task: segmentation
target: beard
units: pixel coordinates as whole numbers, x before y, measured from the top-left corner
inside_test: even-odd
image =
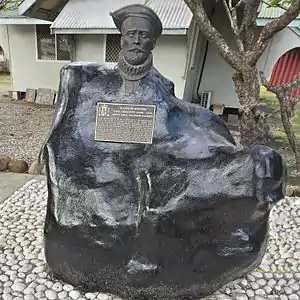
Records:
[[[150,54],[150,53],[142,51],[132,51],[128,50],[123,52],[124,53],[124,57],[126,61],[130,64],[135,66],[144,64],[147,60]]]

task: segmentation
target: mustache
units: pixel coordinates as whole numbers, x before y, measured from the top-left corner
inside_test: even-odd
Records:
[[[136,50],[143,53],[145,53],[147,52],[142,49],[137,47],[132,47],[126,50],[129,51],[136,51]]]

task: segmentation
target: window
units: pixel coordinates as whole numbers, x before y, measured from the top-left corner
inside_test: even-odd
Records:
[[[39,60],[60,60],[67,61],[71,60],[71,54],[72,48],[71,35],[52,35],[50,32],[50,27],[46,25],[36,25],[37,52],[37,56]]]
[[[115,63],[113,62],[118,62],[119,54],[121,50],[121,35],[119,34],[111,34],[106,36],[106,56],[105,61]]]

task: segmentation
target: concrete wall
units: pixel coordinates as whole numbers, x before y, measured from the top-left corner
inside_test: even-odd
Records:
[[[105,36],[103,35],[88,35],[83,34],[79,35],[76,35],[75,40],[76,49],[75,52],[75,60],[78,61],[88,61],[100,63],[104,63],[105,59]]]
[[[190,102],[197,98],[197,93],[198,85],[201,75],[201,71],[203,67],[204,63],[205,53],[207,41],[202,35],[199,30],[198,26],[193,22],[188,35],[189,40],[188,44],[189,48],[188,59],[186,69],[186,83],[184,93],[184,100]]]
[[[232,76],[234,71],[230,66],[217,51],[214,45],[210,44],[208,50],[203,73],[202,79],[199,90],[201,92],[208,91],[212,92],[211,104],[218,103],[224,104],[229,107],[238,107],[238,103],[234,85],[232,80]],[[212,22],[229,43],[232,47],[233,43],[233,36],[230,30],[229,24],[226,15],[219,4],[212,18]]]
[[[259,60],[257,65],[259,70],[263,71],[266,77],[270,76],[275,65],[278,59],[284,54],[293,48],[300,47],[300,37],[294,33],[291,29],[285,28],[273,37],[270,44],[266,50],[263,55]]]
[[[49,88],[57,90],[59,82],[59,76],[60,70],[67,62],[49,61],[43,61],[37,60],[36,38],[35,31],[35,25],[8,25],[8,30],[10,45],[10,55],[13,89],[17,91],[24,91],[28,88]]]

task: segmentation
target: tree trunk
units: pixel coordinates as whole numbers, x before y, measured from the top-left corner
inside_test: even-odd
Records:
[[[288,108],[286,103],[288,103],[285,98],[284,96],[282,97],[277,97],[279,98],[281,114],[282,123],[290,145],[293,151],[295,156],[297,172],[300,172],[300,146],[295,134],[292,128],[288,114]]]
[[[237,72],[233,75],[233,79],[241,107],[240,122],[241,143],[245,146],[248,147],[256,143],[261,143],[263,144],[267,142],[269,138],[269,127],[266,121],[267,115],[266,113],[260,110],[259,104],[259,99],[260,87],[258,77],[258,73],[256,67],[244,67],[242,72]]]

